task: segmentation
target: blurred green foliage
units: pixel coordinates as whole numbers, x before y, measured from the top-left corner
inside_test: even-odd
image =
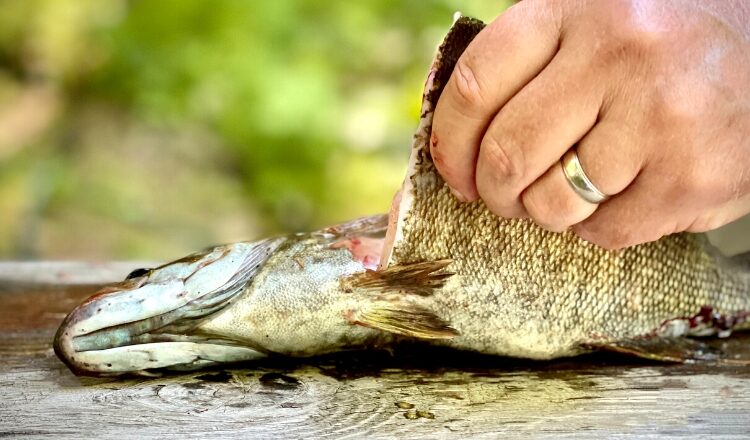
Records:
[[[411,135],[417,121],[422,83],[433,52],[457,10],[490,21],[509,2],[468,0],[266,1],[234,0],[209,1],[187,0],[0,0],[0,256],[6,258],[171,258],[216,242],[250,239],[277,232],[308,229],[362,215],[385,211],[403,176]]]

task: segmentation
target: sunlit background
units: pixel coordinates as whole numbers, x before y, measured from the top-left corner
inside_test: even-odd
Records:
[[[489,21],[509,5],[507,0],[373,0],[361,1],[281,0],[0,0],[0,259],[134,259],[163,260],[177,257],[212,244],[258,238],[272,233],[307,230],[362,215],[385,211],[404,174],[411,137],[417,122],[422,85],[429,63],[456,10]],[[741,230],[736,228],[722,235],[730,250],[742,250]]]
[[[280,231],[304,230],[362,215],[385,211],[403,176],[411,135],[416,125],[423,81],[432,55],[457,10],[489,21],[503,10],[508,2],[467,0],[411,1],[150,0],[132,1],[94,0],[0,0],[0,259],[172,259],[210,244],[255,238]]]

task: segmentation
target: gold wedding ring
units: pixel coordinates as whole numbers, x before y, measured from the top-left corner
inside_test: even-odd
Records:
[[[583,169],[577,155],[575,149],[569,149],[561,159],[562,169],[567,180],[574,191],[582,198],[588,202],[594,204],[598,204],[607,200],[609,196],[599,190],[591,181]]]

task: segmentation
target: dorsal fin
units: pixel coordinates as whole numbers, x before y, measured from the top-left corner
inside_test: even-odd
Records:
[[[344,223],[322,229],[318,232],[333,234],[337,236],[346,237],[364,236],[371,237],[382,237],[385,233],[388,226],[388,214],[380,214],[358,218]]]

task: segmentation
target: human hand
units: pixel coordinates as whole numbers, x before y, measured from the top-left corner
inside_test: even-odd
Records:
[[[570,227],[583,238],[609,249],[655,240],[672,232],[711,230],[750,212],[750,4],[742,1],[524,0],[501,15],[478,35],[462,55],[436,106],[430,148],[435,166],[460,200],[471,201],[481,198],[492,212],[503,217],[529,217],[548,230],[561,231]],[[568,184],[559,160],[574,145],[584,170],[596,187],[612,198],[598,205],[586,202]]]

